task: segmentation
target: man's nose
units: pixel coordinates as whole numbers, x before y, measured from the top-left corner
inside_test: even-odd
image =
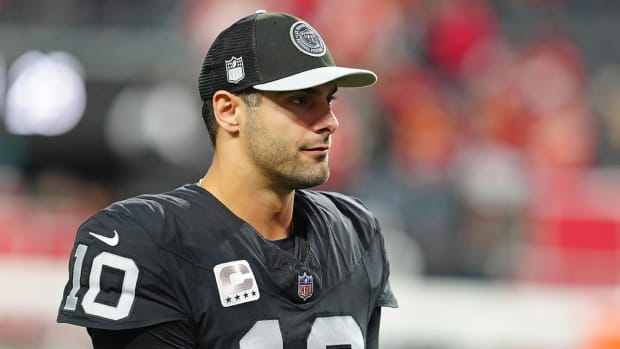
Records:
[[[330,106],[328,106],[322,117],[316,122],[314,128],[316,133],[326,133],[331,134],[335,132],[339,125],[338,119],[337,118]]]

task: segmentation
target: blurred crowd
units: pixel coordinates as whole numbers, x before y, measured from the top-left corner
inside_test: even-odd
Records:
[[[169,15],[158,13],[159,22],[181,27],[189,63],[176,79],[193,90],[201,59],[216,34],[235,19],[259,9],[290,12],[305,19],[319,30],[338,63],[375,70],[380,80],[372,88],[340,92],[334,107],[340,123],[330,158],[332,177],[321,189],[342,191],[365,199],[380,218],[385,230],[394,270],[398,272],[494,279],[520,279],[579,284],[612,284],[620,281],[620,216],[615,208],[620,204],[620,173],[615,169],[620,162],[620,66],[614,65],[620,55],[605,38],[614,39],[620,8],[614,1],[515,0],[511,1],[462,0],[387,0],[209,1],[194,0],[182,2]],[[138,157],[114,157],[108,150],[91,154],[89,161],[65,166],[51,150],[44,160],[29,152],[38,137],[20,137],[0,131],[0,170],[0,253],[45,253],[66,258],[77,225],[91,213],[113,201],[144,192],[158,192],[198,179],[208,164],[209,147],[192,149],[202,161],[191,166],[174,164],[152,153]],[[94,2],[90,12],[78,7],[101,28],[114,2]],[[133,21],[127,15],[113,25],[138,26],[144,18]],[[93,168],[109,170],[109,176],[92,177]],[[88,104],[97,103],[97,90],[90,89]],[[23,15],[27,5],[12,5]],[[97,135],[86,135],[82,140],[100,139]],[[45,142],[51,148],[60,140]],[[193,102],[199,110],[197,93]]]

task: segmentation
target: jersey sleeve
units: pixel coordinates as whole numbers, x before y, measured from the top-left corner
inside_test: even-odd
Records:
[[[376,305],[381,307],[385,307],[398,308],[398,303],[396,298],[391,289],[391,287],[389,281],[385,281],[387,282],[384,285],[383,290],[378,299]]]
[[[134,329],[118,330],[109,330],[88,328],[88,333],[90,336],[94,349],[116,349],[120,348],[127,349],[153,348],[162,349],[192,349],[196,348],[191,325],[185,321],[176,321],[157,324],[152,326]]]
[[[396,298],[392,291],[389,279],[390,273],[390,267],[389,262],[385,248],[383,236],[381,232],[380,224],[378,222],[375,217],[376,229],[379,231],[377,237],[380,243],[379,245],[382,262],[383,266],[382,273],[382,287],[381,292],[378,297],[376,302],[376,306],[381,307],[389,307],[396,308],[398,307],[398,303]]]
[[[58,314],[57,321],[86,327],[111,330],[139,328],[160,323],[185,319],[185,314],[176,297],[171,276],[166,267],[162,252],[153,236],[152,230],[157,230],[157,216],[146,220],[144,215],[122,208],[110,208],[100,211],[79,227],[69,261],[69,277],[65,287]]]
[[[322,192],[327,196],[331,197],[338,210],[351,219],[358,233],[359,238],[364,246],[367,250],[366,257],[366,265],[368,275],[371,281],[372,287],[378,289],[378,296],[376,299],[375,306],[380,307],[387,307],[398,308],[397,300],[391,289],[389,280],[390,272],[390,267],[380,222],[367,206],[358,198],[347,196],[337,193],[332,193]]]

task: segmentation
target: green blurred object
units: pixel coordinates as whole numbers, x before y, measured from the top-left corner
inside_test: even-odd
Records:
[[[17,135],[11,135],[1,131],[0,134],[0,166],[5,165],[13,166],[19,168],[23,168],[28,165],[29,160],[28,151],[28,144],[25,138]]]

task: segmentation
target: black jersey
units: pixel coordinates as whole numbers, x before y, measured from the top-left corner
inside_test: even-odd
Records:
[[[195,348],[324,348],[330,345],[363,349],[369,339],[368,323],[377,307],[397,305],[388,282],[389,268],[378,222],[358,200],[340,194],[305,190],[296,191],[294,211],[294,244],[287,248],[265,239],[251,226],[236,216],[208,192],[192,183],[165,194],[145,195],[115,203],[95,214],[78,228],[69,268],[69,277],[59,311],[58,321],[102,330],[125,330],[178,321],[190,324]]]

